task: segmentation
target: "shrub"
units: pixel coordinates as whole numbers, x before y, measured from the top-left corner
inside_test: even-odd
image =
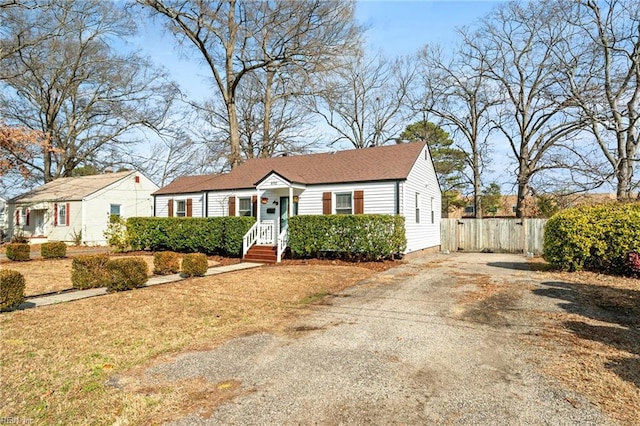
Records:
[[[10,241],[12,243],[28,243],[29,239],[25,236],[22,230],[16,230],[13,235]]]
[[[67,245],[63,242],[57,241],[59,242],[49,242],[42,244],[41,249],[41,256],[46,259],[55,258],[62,258],[66,257]]]
[[[123,252],[127,248],[128,244],[126,237],[126,224],[125,220],[118,215],[113,215],[113,214],[109,216],[109,222],[104,232],[104,235],[109,245],[116,248],[118,252]]]
[[[639,277],[640,275],[640,253],[634,252],[628,254],[627,267],[630,274],[634,276]]]
[[[23,243],[11,243],[6,246],[6,255],[9,260],[16,261],[26,261],[30,260],[30,248],[29,244]]]
[[[5,310],[10,309],[19,305],[25,300],[24,289],[25,291],[25,280],[22,274],[16,271],[10,270],[0,270],[0,310]]]
[[[544,256],[547,261],[557,268],[568,270],[575,270],[586,269],[600,272],[621,274],[628,272],[628,253],[640,251],[640,204],[612,204],[584,207],[566,210],[554,215],[547,223],[545,227],[544,244]]]
[[[200,276],[204,276],[208,269],[208,263],[206,255],[201,253],[190,253],[183,256],[182,265],[181,276],[187,278],[185,277]]]
[[[165,218],[150,217],[152,218],[128,218],[126,226],[127,243],[133,250],[172,251],[183,253],[189,253],[224,254],[232,256],[240,256],[242,249],[242,238],[255,222],[255,217],[226,217],[192,218],[175,217]]]
[[[109,292],[129,290],[144,286],[148,278],[148,270],[146,262],[141,258],[135,257],[108,260],[106,267],[108,274],[108,280],[107,289]]]
[[[74,257],[72,261],[72,282],[73,288],[80,289],[85,289],[102,287],[106,287],[109,282],[109,278],[106,267],[109,260],[109,256],[105,254],[97,254],[93,255],[85,255]]]
[[[165,251],[163,252],[158,252],[154,253],[154,274],[161,275],[165,275],[178,273],[180,269],[180,257],[177,253],[169,251]]]
[[[378,260],[395,257],[396,254],[403,252],[406,247],[406,237],[403,216],[381,215],[310,215],[308,216],[294,216],[289,219],[289,246],[294,257],[315,257],[329,253],[337,257],[353,260]]]

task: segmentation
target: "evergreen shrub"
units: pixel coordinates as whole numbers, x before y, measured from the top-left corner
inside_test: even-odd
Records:
[[[30,248],[29,244],[25,243],[11,243],[6,245],[6,255],[9,260],[16,261],[26,261],[30,260]]]
[[[78,289],[84,289],[106,287],[110,281],[106,267],[110,257],[106,254],[96,254],[94,255],[83,255],[74,257],[72,261],[72,276],[71,274],[73,288]]]
[[[154,274],[159,275],[165,275],[178,273],[180,270],[180,257],[177,253],[169,251],[164,251],[160,252],[154,252]]]
[[[49,242],[42,244],[41,249],[41,256],[46,259],[58,258],[62,258],[66,257],[67,245],[63,242],[57,241],[55,242]]]
[[[16,271],[4,269],[6,270],[0,270],[0,310],[8,310],[21,304],[25,299],[24,291],[25,289],[25,280],[22,274]]]
[[[206,255],[202,253],[188,253],[190,254],[185,254],[182,260],[181,276],[185,278],[196,276],[204,276],[208,269],[208,261]]]
[[[148,279],[148,269],[147,264],[142,258],[136,257],[129,257],[110,260],[107,262],[106,267],[108,278],[107,291],[112,292],[129,290],[144,286]]]

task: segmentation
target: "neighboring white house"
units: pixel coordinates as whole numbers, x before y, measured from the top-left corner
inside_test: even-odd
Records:
[[[2,241],[6,235],[8,226],[7,219],[7,212],[6,199],[0,197],[0,242],[3,242]]]
[[[141,173],[133,171],[77,177],[60,178],[46,184],[8,201],[9,237],[19,231],[33,242],[59,241],[72,242],[77,240],[86,245],[106,245],[106,240],[104,235],[111,213],[123,217],[153,216],[153,198],[151,194],[159,188]]]
[[[254,244],[279,246],[279,242],[286,242],[287,219],[291,215],[347,214],[399,214],[405,217],[407,244],[406,253],[439,248],[440,242],[441,193],[428,147],[425,143],[407,143],[380,147],[315,154],[251,159],[226,174],[181,177],[154,193],[154,211],[156,216],[212,217],[217,216],[253,216],[257,218],[257,229],[252,230],[254,237],[245,236],[245,250]]]

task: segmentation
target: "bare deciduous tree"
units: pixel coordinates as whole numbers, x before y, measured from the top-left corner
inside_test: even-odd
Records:
[[[284,66],[293,66],[312,72],[323,69],[347,51],[356,38],[358,29],[353,20],[353,3],[336,0],[321,1],[303,0],[250,1],[236,0],[199,0],[187,2],[183,1],[139,0],[140,3],[149,7],[165,19],[169,28],[182,43],[193,46],[211,72],[217,90],[224,103],[227,117],[229,140],[229,162],[232,168],[242,162],[241,137],[237,101],[240,84],[248,75],[258,70],[271,70]],[[268,128],[264,133],[270,135]]]
[[[489,137],[491,133],[491,110],[499,103],[495,86],[485,73],[481,62],[469,52],[466,45],[462,44],[450,57],[438,46],[428,46],[419,53],[421,66],[422,86],[424,91],[413,107],[437,117],[443,126],[451,130],[454,137],[459,143],[466,155],[466,162],[470,171],[469,182],[473,188],[474,210],[476,217],[482,217],[482,176],[489,161]],[[464,29],[458,33],[466,40],[470,40]]]
[[[609,0],[603,1],[581,0],[573,3],[564,17],[571,27],[563,44],[558,45],[557,56],[565,88],[572,101],[578,105],[588,121],[590,131],[604,157],[595,167],[582,150],[579,154],[585,163],[581,170],[591,179],[601,181],[613,178],[618,200],[624,200],[630,198],[634,189],[634,171],[640,161],[639,153],[640,109],[640,3],[636,0]]]
[[[499,7],[488,17],[483,20],[477,31],[465,40],[476,62],[482,64],[482,72],[496,84],[496,88],[503,96],[498,113],[494,120],[494,125],[508,143],[516,165],[517,202],[516,217],[523,217],[525,197],[529,195],[531,180],[539,172],[557,167],[553,157],[563,158],[560,143],[575,135],[584,125],[584,121],[572,113],[572,101],[564,93],[558,82],[554,50],[565,35],[564,28],[566,23],[559,18],[564,3],[556,1],[542,1],[525,3],[512,2]]]
[[[338,134],[331,143],[346,141],[356,148],[363,148],[382,145],[396,139],[400,132],[409,120],[409,96],[416,77],[415,61],[411,58],[389,59],[381,55],[370,57],[361,51],[356,57],[348,59],[348,63],[330,75],[316,81],[315,92],[309,96],[310,108],[322,118],[326,124]]]
[[[17,52],[2,59],[1,67],[16,70],[15,74],[3,80],[0,96],[0,109],[7,122],[40,132],[48,137],[51,149],[42,149],[29,157],[17,158],[23,165],[41,176],[45,182],[61,176],[71,176],[75,168],[83,164],[96,164],[103,154],[120,149],[137,141],[132,130],[147,126],[156,126],[164,119],[175,89],[147,60],[135,54],[120,55],[115,53],[111,45],[121,37],[131,35],[134,30],[133,22],[123,9],[110,2],[51,0],[48,8],[29,10],[15,9],[14,27],[7,29],[5,33],[9,39],[24,36],[23,26],[39,27],[39,32],[53,35],[32,46],[25,45]]]

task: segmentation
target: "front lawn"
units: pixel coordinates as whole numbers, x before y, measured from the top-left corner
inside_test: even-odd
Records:
[[[211,404],[213,392],[223,401],[225,391],[235,389],[234,384],[222,384],[215,389],[204,389],[193,384],[159,386],[153,389],[114,381],[115,376],[133,378],[144,373],[145,367],[161,358],[185,351],[210,348],[232,337],[247,333],[267,330],[273,332],[284,331],[294,318],[304,312],[305,302],[318,299],[315,295],[337,292],[370,276],[373,270],[355,266],[290,265],[263,268],[189,280],[39,308],[0,314],[0,355],[2,376],[0,418],[32,419],[32,424],[155,424],[170,420],[180,413],[188,412],[196,403],[206,401]],[[37,265],[36,260],[24,265]]]

